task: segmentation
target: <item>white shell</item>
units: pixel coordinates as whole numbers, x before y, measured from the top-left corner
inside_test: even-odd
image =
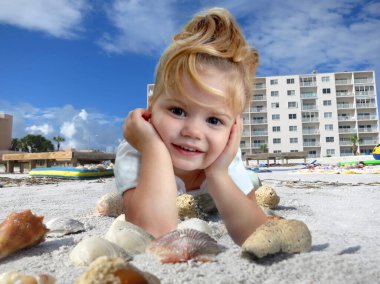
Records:
[[[146,248],[154,238],[149,234],[141,228],[129,222],[125,221],[125,215],[123,214],[116,218],[107,232],[104,238],[123,248],[129,254],[136,254],[144,252]]]
[[[103,216],[116,217],[123,213],[124,209],[122,195],[118,192],[109,192],[104,195],[97,201],[96,208],[96,213]]]
[[[212,236],[212,230],[208,223],[206,221],[196,218],[192,218],[181,222],[181,223],[178,224],[177,228],[180,229],[186,229],[184,228],[194,229],[198,231],[203,232],[209,235],[210,236]]]
[[[36,276],[27,275],[20,273],[16,271],[7,271],[9,272],[5,272],[0,275],[0,283],[3,284],[12,284],[19,283],[21,284],[26,283],[47,284],[52,284],[56,283],[56,279],[50,275],[44,274]]]
[[[111,242],[99,237],[94,236],[83,240],[76,245],[70,254],[70,259],[72,263],[79,266],[82,265],[86,266],[96,259],[101,256],[120,257],[129,258],[126,252],[122,248]]]
[[[51,236],[61,236],[69,234],[77,233],[85,230],[84,224],[76,220],[68,218],[63,217],[59,217],[46,222],[46,226],[49,230],[48,235]]]

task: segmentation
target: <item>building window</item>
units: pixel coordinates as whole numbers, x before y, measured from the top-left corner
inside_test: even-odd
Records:
[[[333,124],[325,124],[325,130],[328,131],[333,131]]]
[[[271,97],[278,97],[279,96],[279,92],[277,91],[271,91]]]
[[[297,108],[297,102],[288,102],[288,108]]]
[[[273,132],[280,132],[280,126],[273,126],[272,129]]]
[[[272,120],[280,120],[280,114],[272,114]]]
[[[323,94],[330,94],[331,93],[331,89],[329,88],[323,88],[322,90]]]
[[[298,143],[298,138],[290,138],[290,143],[295,144],[293,143]]]
[[[327,156],[335,156],[335,149],[327,149],[326,152]]]
[[[278,80],[277,79],[273,79],[271,80],[270,81],[270,85],[277,85],[278,84]]]
[[[274,150],[273,153],[281,153],[281,150]]]
[[[330,81],[330,77],[328,76],[322,76],[321,80],[322,78],[322,82],[329,82]]]
[[[324,118],[332,118],[332,112],[324,112]]]
[[[297,150],[290,150],[290,152],[300,152]]]
[[[292,132],[296,132],[297,130],[297,126],[289,126],[289,131]]]
[[[295,90],[287,90],[287,95],[290,96],[295,96]]]
[[[331,106],[331,100],[324,100],[323,103],[324,106]]]
[[[326,141],[327,143],[331,143],[334,142],[334,137],[326,137]]]
[[[288,79],[287,80],[287,84],[294,84],[295,80],[294,82],[294,78],[290,78]]]
[[[281,142],[281,138],[274,138],[273,140],[273,144],[280,144]]]
[[[274,108],[279,108],[279,102],[274,102],[276,103],[271,103],[271,108],[276,109]]]
[[[295,114],[290,114],[288,115],[289,119],[296,119],[297,117],[297,115]]]

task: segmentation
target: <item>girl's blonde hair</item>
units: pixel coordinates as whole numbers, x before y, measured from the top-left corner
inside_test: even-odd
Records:
[[[191,99],[183,90],[182,83],[184,73],[201,89],[213,94],[225,97],[226,101],[237,114],[242,113],[249,102],[252,92],[253,81],[258,64],[259,56],[257,50],[250,48],[233,16],[227,10],[220,8],[212,8],[193,17],[184,28],[181,32],[175,35],[171,44],[162,55],[156,69],[156,73],[155,84],[150,104],[152,106],[160,95],[174,90]],[[207,67],[214,67],[224,73],[226,77],[227,87],[227,95],[202,83],[199,77],[199,72],[207,72]]]

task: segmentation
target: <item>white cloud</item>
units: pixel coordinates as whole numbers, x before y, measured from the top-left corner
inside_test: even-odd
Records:
[[[18,26],[18,27],[30,30],[35,30],[44,32],[55,37],[66,38],[74,37],[78,32],[82,30],[82,23],[85,13],[89,8],[88,0],[32,0],[0,0],[0,23]]]
[[[54,131],[52,127],[51,126],[47,124],[42,124],[44,125],[33,125],[28,127],[27,126],[25,130],[30,133],[33,134],[40,134],[47,135],[53,132]]]
[[[0,100],[0,111],[13,115],[13,129],[12,138],[21,138],[28,134],[41,134],[55,145],[53,137],[58,135],[64,137],[65,141],[61,143],[61,150],[69,147],[77,149],[92,149],[103,150],[116,148],[122,136],[121,128],[124,119],[100,113],[95,110],[83,109],[79,110],[70,105],[66,105],[62,107],[56,107],[40,109],[28,104],[20,104],[16,105]]]

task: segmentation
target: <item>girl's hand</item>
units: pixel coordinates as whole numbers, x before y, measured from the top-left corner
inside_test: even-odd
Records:
[[[220,155],[209,167],[205,169],[206,176],[225,171],[227,173],[228,168],[235,156],[238,150],[240,143],[243,128],[243,124],[242,120],[239,115],[236,119],[235,124],[232,126],[229,139],[224,150]]]
[[[140,152],[144,151],[145,147],[149,147],[153,143],[163,143],[159,135],[150,122],[151,114],[150,112],[144,109],[137,109],[130,111],[125,120],[123,127],[123,133],[124,137],[128,142],[131,145]]]

